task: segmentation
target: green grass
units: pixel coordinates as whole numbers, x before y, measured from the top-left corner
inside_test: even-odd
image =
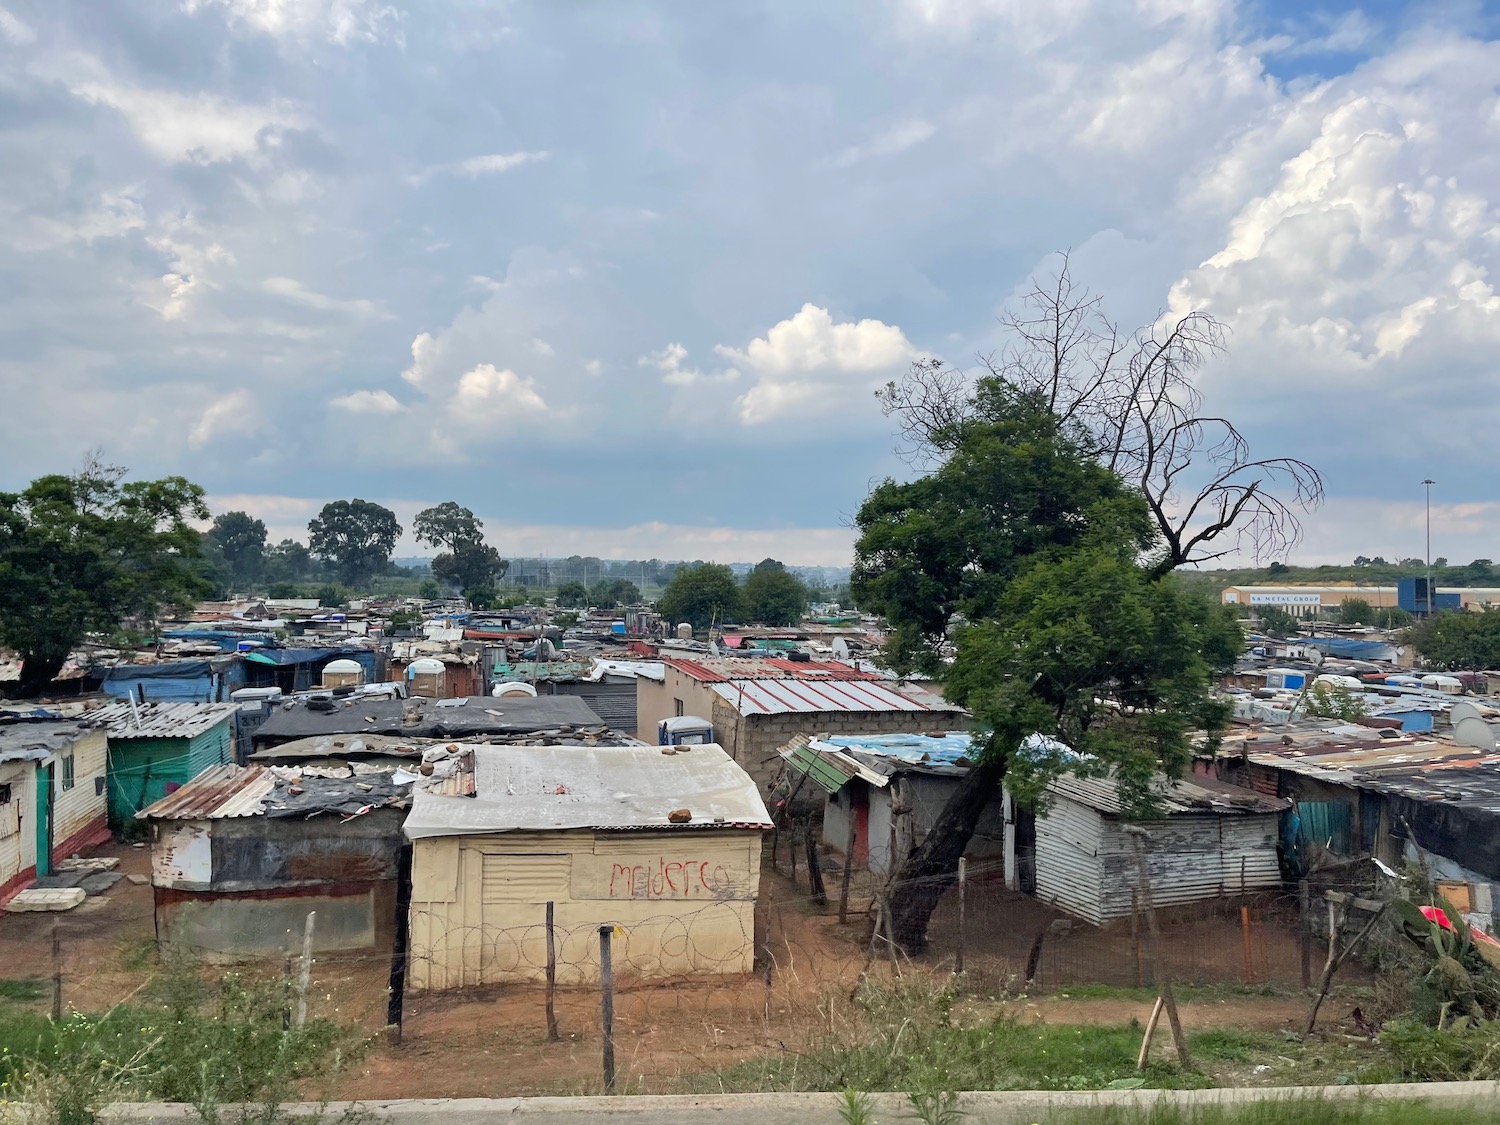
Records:
[[[0,978],[0,1002],[4,1002],[24,1004],[36,1002],[42,998],[46,990],[46,982],[41,978]]]
[[[901,1024],[860,1045],[840,1046],[756,1060],[700,1077],[691,1085],[700,1090],[812,1091],[818,1090],[923,1091],[948,1090],[1092,1090],[1143,1076],[1134,1066],[1143,1031],[1139,1024],[1096,1026],[1026,1023],[1002,1017],[981,1027],[942,1026],[919,1029]],[[1214,1084],[1208,1076],[1182,1073],[1175,1065],[1154,1061],[1143,1074],[1152,1088],[1198,1088]]]
[[[1196,1001],[1254,997],[1294,995],[1295,991],[1268,983],[1247,985],[1239,984],[1174,984],[1174,994],[1180,1001]],[[1055,995],[1070,999],[1111,999],[1152,1001],[1159,995],[1155,987],[1122,986],[1098,983],[1080,983],[1058,988]],[[1340,994],[1336,988],[1333,994]]]

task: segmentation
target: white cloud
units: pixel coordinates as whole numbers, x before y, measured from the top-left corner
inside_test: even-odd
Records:
[[[774,325],[764,337],[754,339],[742,350],[719,345],[715,351],[758,376],[758,382],[736,401],[740,419],[747,424],[760,424],[793,412],[805,415],[826,413],[846,403],[849,391],[870,390],[920,354],[899,328],[873,319],[836,323],[827,309],[807,303],[793,316]]]
[[[532,350],[539,356],[546,358],[551,358],[555,357],[555,349],[547,341],[540,338],[534,338],[531,342]]]
[[[461,376],[454,396],[450,403],[450,413],[461,419],[477,421],[547,413],[547,405],[535,388],[534,380],[519,376],[510,369],[500,370],[490,363],[478,365]]]
[[[1497,162],[1492,154],[1500,138],[1491,76],[1500,71],[1500,45],[1428,41],[1296,97],[1285,111],[1286,126],[1274,136],[1253,135],[1223,159],[1233,170],[1209,178],[1241,182],[1280,156],[1262,191],[1238,208],[1220,250],[1174,285],[1168,303],[1174,314],[1196,307],[1223,318],[1236,331],[1236,355],[1257,366],[1259,387],[1313,394],[1341,385],[1397,387],[1418,376],[1432,389],[1445,383],[1455,389],[1473,378],[1476,363],[1499,375],[1493,349],[1500,344],[1500,301],[1489,278],[1500,265],[1500,212],[1496,206]]]
[[[88,77],[63,79],[72,93],[86,102],[119,111],[143,145],[165,161],[210,164],[250,156],[279,142],[278,130],[300,126],[301,117],[284,105],[254,106],[233,102],[209,93],[186,94],[163,90],[154,90],[117,81],[104,74],[96,62],[74,58],[68,69]]]
[[[411,346],[412,362],[410,366],[401,372],[402,378],[415,387],[421,387],[433,372],[438,356],[438,343],[431,334],[424,332],[414,338]]]
[[[931,138],[937,130],[930,122],[918,118],[899,123],[880,133],[867,142],[847,147],[833,157],[831,163],[834,167],[845,168],[868,160],[896,155],[919,145]]]
[[[592,377],[596,377],[602,374],[605,369],[604,363],[598,359],[591,359],[585,362],[584,367],[585,373]]]
[[[165,321],[184,320],[204,292],[220,287],[212,278],[214,267],[234,263],[234,255],[209,236],[190,218],[185,218],[162,233],[148,237],[148,243],[168,260],[168,269],[145,294],[144,303],[159,312]]]
[[[525,165],[546,161],[551,155],[546,151],[519,151],[513,153],[480,155],[449,163],[434,165],[410,177],[409,181],[414,185],[420,185],[435,177],[449,175],[475,179],[483,175],[501,174]]]
[[[229,434],[248,434],[256,432],[261,427],[261,418],[257,407],[248,390],[241,389],[226,394],[210,404],[201,414],[189,432],[188,443],[191,448],[201,448],[212,440]]]
[[[300,281],[285,277],[273,277],[265,280],[262,284],[263,291],[298,305],[319,311],[345,315],[360,319],[370,319],[385,315],[378,303],[364,299],[343,299],[331,297],[306,288]]]
[[[0,7],[0,36],[18,46],[26,46],[35,42],[36,36],[31,27],[16,17],[4,7]]]
[[[295,40],[317,38],[341,45],[357,42],[373,43],[383,40],[400,40],[400,12],[393,6],[373,0],[183,0],[182,7],[189,15],[208,10],[222,11],[230,25],[244,27],[277,39]]]
[[[404,409],[400,402],[386,390],[361,390],[330,399],[329,406],[356,414],[390,414],[401,413]]]

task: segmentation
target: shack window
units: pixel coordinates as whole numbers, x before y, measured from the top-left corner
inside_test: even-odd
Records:
[[[61,783],[62,790],[67,791],[73,789],[76,783],[75,758],[74,754],[68,754],[62,760]]]
[[[682,717],[685,713],[684,701],[679,698],[674,698],[674,715],[677,717]]]

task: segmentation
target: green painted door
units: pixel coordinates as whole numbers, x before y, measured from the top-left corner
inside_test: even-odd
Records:
[[[39,767],[36,776],[36,873],[38,877],[49,875],[53,872],[51,858],[53,827],[53,765]]]

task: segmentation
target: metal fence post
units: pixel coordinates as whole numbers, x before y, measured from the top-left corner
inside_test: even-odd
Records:
[[[560,1037],[555,1012],[556,968],[555,921],[555,902],[547,901],[545,909],[546,944],[546,993],[545,1000],[547,1035],[548,1041],[558,1041]]]
[[[598,931],[600,946],[600,970],[602,1021],[602,1059],[604,1086],[608,1093],[614,1093],[616,1082],[616,1072],[613,1035],[614,999],[613,995],[614,983],[611,946],[613,926],[600,926]]]
[[[387,1026],[391,1028],[391,1040],[398,1045],[402,1040],[404,1016],[404,995],[408,969],[410,938],[410,917],[412,862],[413,851],[410,842],[402,845],[398,857],[395,913],[393,929],[392,959],[388,982]]]

